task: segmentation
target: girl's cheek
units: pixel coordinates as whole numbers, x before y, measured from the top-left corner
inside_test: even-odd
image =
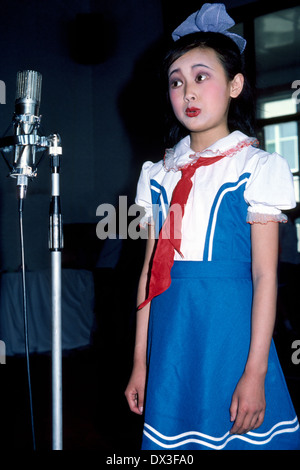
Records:
[[[212,95],[219,97],[223,97],[223,98],[227,96],[228,92],[226,87],[221,85],[215,84],[216,85],[212,86],[210,92],[211,90]]]
[[[176,94],[174,97],[174,90],[171,89],[169,92],[170,101],[173,107],[174,100],[175,102],[175,98]]]
[[[178,101],[179,103],[178,96],[174,93],[170,92],[169,94],[170,98],[170,102],[174,112],[175,112],[178,106]]]

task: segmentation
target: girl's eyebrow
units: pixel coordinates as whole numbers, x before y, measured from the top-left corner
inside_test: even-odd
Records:
[[[203,64],[196,64],[192,66],[192,68],[199,67],[203,67],[207,68],[211,70],[213,70],[213,68],[207,65]]]
[[[207,65],[203,64],[194,64],[192,67],[192,69],[198,67],[203,67],[207,68],[211,70],[213,70],[212,68]],[[169,75],[169,79],[172,75],[173,74],[182,71],[180,70],[182,69],[178,68],[173,70],[172,70]]]

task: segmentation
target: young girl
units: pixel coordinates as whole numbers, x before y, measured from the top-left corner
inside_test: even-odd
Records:
[[[136,202],[145,208],[144,223],[148,223],[149,233],[144,264],[139,284],[136,340],[133,371],[125,393],[131,411],[145,415],[142,449],[198,450],[203,449],[300,449],[299,424],[280,367],[272,339],[276,307],[276,279],[278,236],[278,223],[286,219],[280,210],[295,207],[292,176],[285,159],[276,153],[269,154],[255,147],[255,140],[242,132],[252,132],[250,114],[251,102],[247,102],[247,89],[242,66],[242,54],[245,44],[244,39],[227,31],[234,23],[221,4],[205,4],[200,11],[189,17],[173,34],[174,44],[165,61],[169,100],[178,124],[172,127],[171,136],[180,140],[159,163],[146,162],[143,166],[138,185]],[[159,220],[168,213],[161,229]],[[158,241],[154,230],[160,231]]]

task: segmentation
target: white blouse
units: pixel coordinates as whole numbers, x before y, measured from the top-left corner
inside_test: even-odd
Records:
[[[153,202],[156,201],[155,206],[159,205],[159,216],[164,220],[168,210],[174,188],[181,177],[180,168],[194,161],[200,156],[210,158],[221,154],[226,156],[216,163],[198,168],[192,178],[193,186],[188,198],[182,223],[182,236],[181,249],[185,260],[202,260],[206,233],[212,206],[217,201],[222,200],[222,194],[232,190],[245,183],[244,200],[248,206],[247,217],[244,221],[249,223],[274,221],[281,222],[286,221],[286,216],[280,211],[292,208],[296,206],[292,175],[287,162],[283,157],[276,153],[270,154],[255,147],[255,141],[239,131],[236,131],[219,140],[202,152],[195,153],[190,147],[190,136],[185,137],[172,149],[168,149],[164,159],[156,163],[148,161],[143,164],[137,188],[136,203],[144,208],[145,213],[141,221],[141,225],[151,224],[155,223],[155,218]],[[175,252],[175,259],[182,259],[179,254]],[[157,235],[159,228],[158,223],[156,223]]]

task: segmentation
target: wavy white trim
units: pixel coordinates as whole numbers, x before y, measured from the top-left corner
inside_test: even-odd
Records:
[[[257,223],[266,224],[269,222],[286,223],[288,219],[286,215],[282,213],[276,214],[255,213],[255,212],[248,211],[247,216],[247,220],[246,218],[247,223],[252,224]]]
[[[227,156],[231,157],[235,155],[243,149],[243,148],[251,146],[258,146],[258,142],[256,138],[247,137],[240,141],[236,142],[233,147],[226,148],[222,150],[218,148],[208,148],[200,152],[193,152],[189,147],[189,145],[184,146],[184,152],[182,155],[179,153],[182,149],[181,143],[185,142],[185,139],[182,139],[175,147],[166,149],[164,159],[164,167],[166,171],[171,171],[171,170],[175,172],[180,170],[184,167],[188,165],[192,164],[200,157],[210,158],[217,156]],[[187,147],[190,153],[188,161],[185,159],[184,163],[179,163],[183,160],[180,159],[187,153]]]
[[[144,434],[152,441],[163,448],[169,449],[181,446],[190,443],[194,443],[208,447],[212,449],[219,450],[223,449],[231,440],[237,439],[242,440],[251,444],[259,446],[264,445],[271,441],[277,434],[296,432],[299,428],[299,424],[296,416],[292,421],[283,421],[276,424],[268,431],[264,433],[249,432],[244,435],[236,435],[238,434],[230,435],[228,431],[223,437],[214,437],[200,432],[194,431],[185,432],[175,436],[165,436],[146,423],[144,426],[152,432],[157,438],[152,435],[144,429]],[[166,441],[172,441],[180,439],[183,439],[173,444],[166,444],[160,441],[158,438],[163,439]],[[193,437],[185,439],[184,438],[190,436],[195,436],[212,441],[209,442]],[[260,440],[250,439],[248,436],[258,439],[265,437],[269,435],[268,439]],[[287,427],[273,431],[281,426],[292,426],[293,424],[297,424],[293,427]],[[212,443],[212,442],[223,441],[226,441],[218,445]]]

